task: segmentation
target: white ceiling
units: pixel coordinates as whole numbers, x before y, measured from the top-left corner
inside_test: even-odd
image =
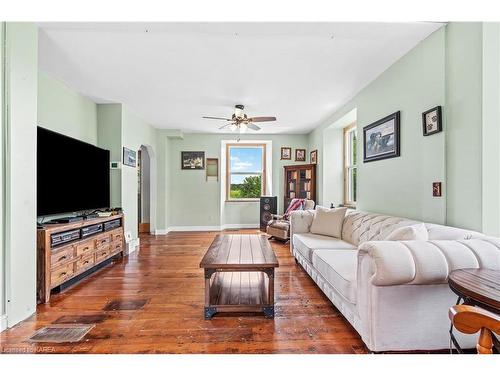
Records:
[[[277,116],[277,122],[262,124],[262,133],[307,133],[325,119],[420,41],[443,25],[437,23],[150,23],[40,23],[39,58],[40,68],[98,103],[120,102],[124,104],[144,120],[158,128],[181,129],[186,132],[217,132],[222,122],[202,119],[204,115],[222,117],[231,116],[235,104],[244,104],[248,116]]]

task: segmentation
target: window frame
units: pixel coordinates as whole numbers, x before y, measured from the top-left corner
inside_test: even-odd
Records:
[[[352,148],[351,143],[350,134],[354,132],[356,136],[357,143],[359,143],[359,139],[357,134],[357,130],[356,123],[353,123],[343,128],[343,163],[344,185],[344,205],[349,207],[356,208],[356,201],[351,200],[352,184],[351,178],[350,178],[352,169],[357,171],[358,167],[357,160],[351,161],[352,154],[351,150]],[[359,148],[359,144],[357,144],[357,148]],[[356,174],[356,180],[357,178],[357,172]]]
[[[225,197],[226,202],[256,202],[260,200],[260,198],[230,198],[231,175],[261,175],[261,195],[264,196],[266,195],[266,189],[267,155],[266,143],[226,143],[226,192]],[[230,156],[231,157],[230,148],[260,148],[262,151],[262,170],[260,173],[238,172],[231,172],[230,166],[231,164]]]

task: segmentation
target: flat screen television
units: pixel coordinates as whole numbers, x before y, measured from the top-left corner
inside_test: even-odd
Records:
[[[38,126],[37,131],[37,216],[43,216],[83,211],[110,207],[110,155],[109,151]]]

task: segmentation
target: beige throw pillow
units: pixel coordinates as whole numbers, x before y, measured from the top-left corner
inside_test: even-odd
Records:
[[[316,206],[316,211],[310,230],[311,233],[329,236],[339,238],[341,238],[341,234],[343,222],[347,208],[345,207],[333,209],[330,209],[319,206]]]
[[[391,241],[405,241],[416,240],[427,241],[429,238],[427,229],[424,223],[401,227],[396,229],[387,236],[384,240]]]

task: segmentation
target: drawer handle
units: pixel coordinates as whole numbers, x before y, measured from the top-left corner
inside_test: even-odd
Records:
[[[64,272],[60,273],[60,276],[63,276],[67,274],[67,272]]]
[[[67,258],[66,255],[63,256],[58,259],[58,263],[59,262]]]
[[[83,265],[84,263],[84,265],[89,263],[89,260],[85,260],[87,261],[84,261]]]
[[[89,249],[89,246],[87,246],[83,248],[84,251]]]
[[[100,254],[104,256],[105,254],[106,256],[106,252],[104,252]]]
[[[102,244],[108,242],[106,241],[108,240],[104,239],[99,242]]]

